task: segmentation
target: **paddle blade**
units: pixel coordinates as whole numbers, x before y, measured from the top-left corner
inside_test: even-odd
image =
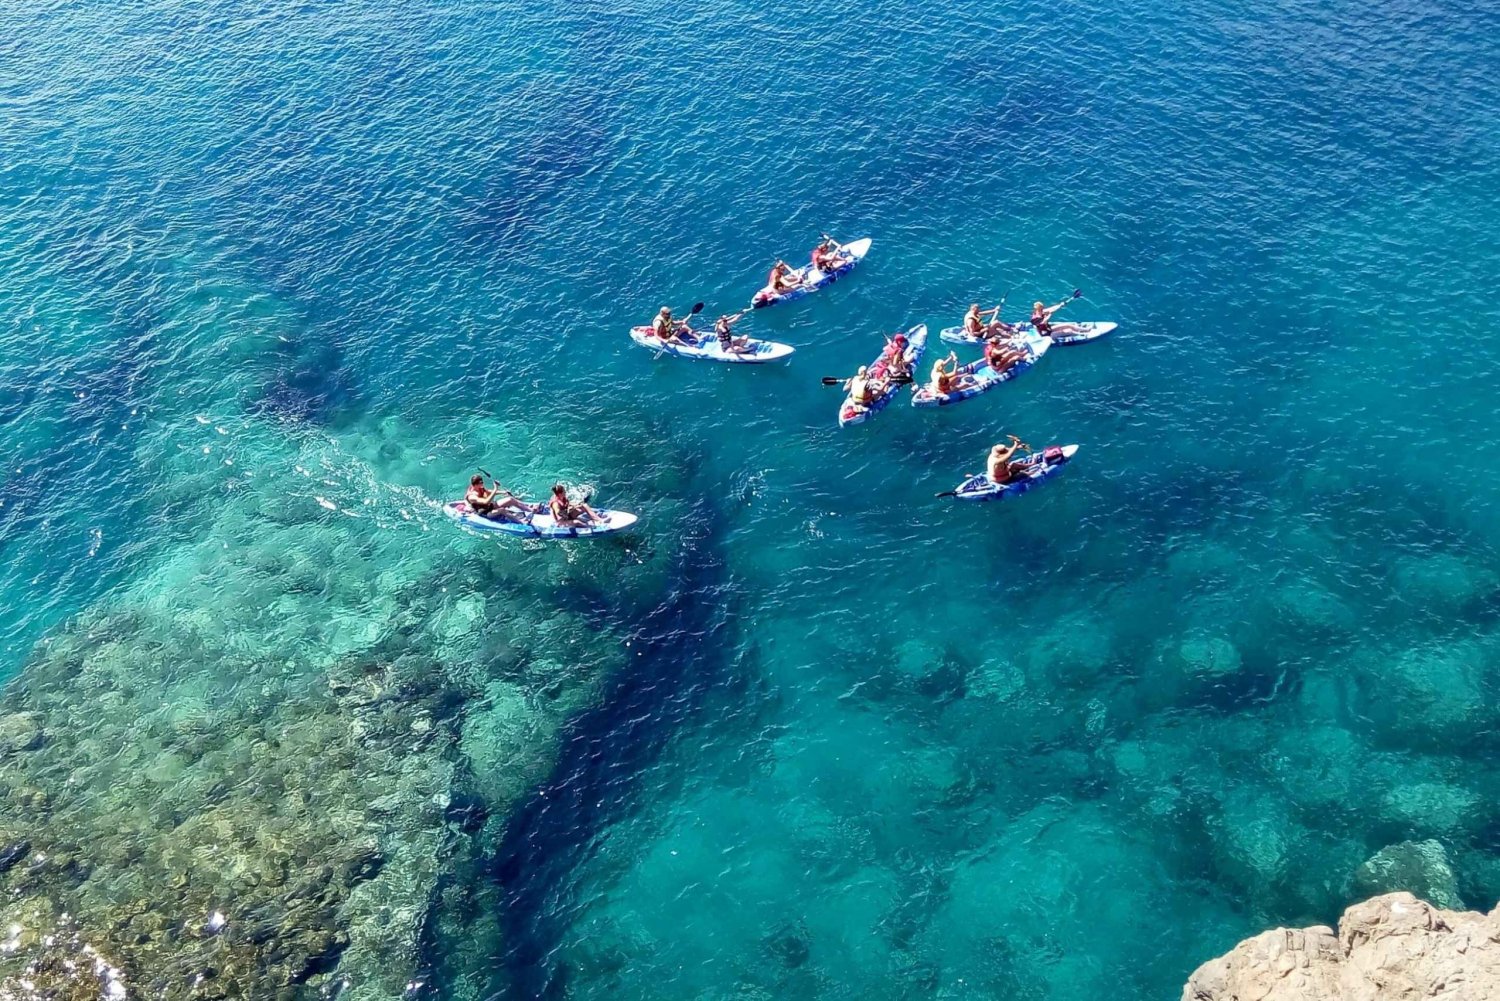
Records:
[[[952,497],[957,495],[957,491],[952,490],[940,492],[934,494],[935,498],[939,498]]]
[[[1071,298],[1075,299],[1080,298],[1083,294],[1080,289],[1075,288],[1072,293]]]
[[[689,315],[696,315],[704,309],[705,304],[700,301],[694,305],[690,311]]]
[[[839,385],[846,380],[835,377],[823,377],[821,380],[822,385],[827,386],[832,386]]]
[[[478,466],[478,472],[485,476],[493,481],[496,479],[493,475],[483,468]]]

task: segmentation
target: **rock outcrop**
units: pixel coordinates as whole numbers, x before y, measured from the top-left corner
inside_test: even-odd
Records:
[[[1188,980],[1182,1001],[1482,1001],[1500,998],[1500,905],[1489,914],[1442,910],[1403,891],[1374,898],[1346,909],[1336,932],[1326,926],[1268,931],[1241,943],[1227,954],[1201,966]]]

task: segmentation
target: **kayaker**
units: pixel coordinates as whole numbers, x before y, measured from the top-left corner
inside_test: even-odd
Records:
[[[651,324],[652,334],[666,344],[683,344],[689,346],[693,345],[693,340],[686,336],[689,332],[687,322],[675,320],[669,307],[663,306]]]
[[[981,313],[978,302],[971,304],[963,319],[963,331],[972,337],[981,338],[990,338],[1000,334],[1012,332],[1010,326],[997,320],[1002,306],[997,306],[986,314]],[[988,321],[984,320],[985,314],[989,317]]]
[[[843,252],[842,245],[825,234],[821,242],[812,250],[811,261],[812,265],[819,270],[825,272],[836,269],[841,263],[840,258]]]
[[[956,353],[951,351],[947,357],[934,362],[931,372],[929,391],[935,395],[946,395],[960,389],[966,380],[966,375],[957,359]]]
[[[850,378],[846,383],[849,401],[856,406],[867,407],[873,403],[875,396],[875,392],[867,366],[860,366],[855,376]]]
[[[573,502],[568,498],[565,485],[557,482],[552,489],[552,495],[548,503],[548,507],[556,525],[566,527],[594,524],[600,520],[598,514],[584,501]]]
[[[987,463],[987,476],[994,483],[998,485],[1007,483],[1017,475],[1025,464],[1018,462],[1014,463],[1010,461],[1019,449],[1028,448],[1017,436],[1010,435],[1010,445],[996,444],[990,451]]]
[[[1039,335],[1051,337],[1055,333],[1070,333],[1079,332],[1081,328],[1069,323],[1052,323],[1051,318],[1055,313],[1072,300],[1069,298],[1049,307],[1040,301],[1034,303],[1030,323]]]
[[[898,381],[910,381],[912,374],[911,362],[906,353],[909,343],[906,333],[899,332],[886,339],[886,348],[882,359],[886,362],[886,374],[890,379]]]
[[[743,316],[742,312],[725,315],[716,318],[714,326],[714,332],[721,350],[726,353],[739,353],[751,350],[750,338],[743,336],[735,337],[732,331],[732,324],[736,322]]]
[[[1023,360],[1029,355],[1025,349],[1017,348],[1008,342],[995,337],[984,344],[984,356],[987,363],[998,373],[1002,373]]]
[[[768,279],[768,286],[773,292],[780,293],[792,290],[801,285],[802,281],[801,276],[795,272],[782,260],[778,259],[773,266]]]
[[[491,520],[504,520],[511,511],[516,515],[528,515],[532,509],[494,481],[489,489],[484,488],[484,476],[476,474],[471,477],[470,486],[465,497],[465,501],[474,513]]]

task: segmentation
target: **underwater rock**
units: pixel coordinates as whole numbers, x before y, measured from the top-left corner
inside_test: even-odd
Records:
[[[39,715],[33,712],[19,712],[0,717],[0,756],[34,750],[42,745],[44,734]]]
[[[1383,848],[1359,867],[1352,880],[1355,894],[1366,896],[1405,890],[1440,907],[1451,909],[1461,908],[1463,904],[1458,892],[1458,882],[1442,844],[1434,839],[1420,842],[1406,841]]]
[[[1247,785],[1230,793],[1224,799],[1219,822],[1212,827],[1215,848],[1214,859],[1220,872],[1233,880],[1252,896],[1260,893],[1283,874],[1291,847],[1300,833],[1300,828],[1288,811],[1282,798],[1269,790]]]
[[[1274,592],[1273,601],[1283,621],[1301,631],[1347,632],[1357,627],[1358,619],[1354,612],[1333,593],[1310,582],[1300,582],[1282,586]]]
[[[1429,644],[1402,651],[1390,658],[1368,655],[1355,659],[1352,665],[1361,693],[1359,710],[1374,723],[1384,743],[1408,747],[1451,747],[1453,741],[1468,739],[1494,718],[1494,711],[1484,686],[1490,654],[1479,642],[1461,641],[1447,644]]]
[[[23,839],[6,844],[0,848],[0,875],[4,874],[25,858],[30,851],[31,845],[30,841]]]
[[[1183,990],[1182,1001],[1429,1001],[1487,1001],[1500,996],[1500,906],[1489,914],[1441,910],[1405,891],[1377,897],[1347,908],[1336,932],[1326,926],[1268,931],[1244,941],[1228,953],[1197,968]]]
[[[1199,634],[1187,637],[1178,645],[1177,654],[1182,664],[1190,674],[1214,676],[1230,674],[1240,669],[1242,661],[1240,653],[1230,641],[1221,636]]]
[[[1450,615],[1460,613],[1464,606],[1482,599],[1484,595],[1495,587],[1494,575],[1483,568],[1470,565],[1458,556],[1447,554],[1436,554],[1418,559],[1408,559],[1399,564],[1395,572],[1395,584],[1402,597],[1428,612],[1438,615]]]
[[[1452,834],[1466,825],[1476,814],[1480,799],[1475,793],[1463,787],[1443,782],[1411,782],[1394,787],[1381,799],[1381,812],[1383,816],[1406,830],[1441,835]]]
[[[1029,676],[1035,679],[1046,679],[1063,688],[1083,688],[1097,682],[1115,655],[1111,636],[1098,622],[1084,614],[1062,616],[1050,621],[1032,633],[1020,659],[1027,665]]]
[[[43,644],[0,700],[0,928],[18,928],[15,946],[0,950],[0,998],[32,982],[60,1001],[100,997],[103,969],[116,971],[119,996],[312,998],[338,989],[346,1000],[399,998],[421,964],[422,937],[446,877],[477,865],[486,818],[506,811],[526,786],[492,780],[476,791],[461,743],[471,708],[483,718],[479,695],[430,656],[434,642],[383,641],[331,664],[241,654],[199,617],[129,604],[130,612],[101,608]],[[513,685],[507,729],[487,728],[488,755],[532,779],[545,769],[558,729],[618,661],[578,659],[566,686],[540,710]],[[588,645],[590,659],[612,646]]]

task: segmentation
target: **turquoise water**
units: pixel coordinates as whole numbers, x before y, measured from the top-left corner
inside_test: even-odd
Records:
[[[1272,923],[1327,922],[1367,888],[1355,872],[1385,845],[1436,839],[1468,906],[1500,898],[1500,445],[1496,445],[1500,152],[1496,13],[1458,5],[1019,3],[808,8],[468,4],[44,5],[0,12],[0,609],[0,674],[15,675],[75,618],[98,607],[143,609],[191,630],[194,699],[240,690],[245,663],[288,663],[309,674],[381,643],[417,588],[447,618],[489,581],[535,619],[571,609],[567,636],[595,629],[610,683],[569,713],[559,752],[517,769],[518,806],[476,875],[469,931],[426,942],[426,981],[439,996],[1170,998],[1194,966]],[[1105,342],[1053,351],[1033,373],[978,400],[932,413],[895,405],[863,428],[836,428],[837,392],[817,383],[870,359],[884,330],[954,324],[969,301],[1057,299],[1077,285],[1088,295],[1067,312],[1121,323]],[[755,314],[749,330],[798,347],[789,366],[760,370],[655,359],[624,336],[662,303],[745,303],[775,256],[799,257],[822,230],[876,241],[860,270],[815,298]],[[546,548],[458,533],[436,509],[479,464],[536,494],[559,476],[643,517],[629,540]],[[1082,447],[1065,476],[1017,502],[963,508],[939,500],[1004,432]],[[484,658],[497,642],[547,659],[565,639],[492,619],[465,632],[461,617],[434,649],[447,662]]]

